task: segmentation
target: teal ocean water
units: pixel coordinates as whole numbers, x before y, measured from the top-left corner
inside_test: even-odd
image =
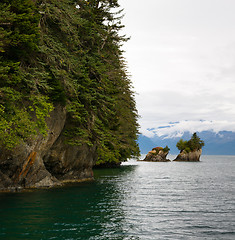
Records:
[[[95,240],[127,240],[186,239],[198,240],[202,239],[215,240],[222,239],[235,240],[235,156],[202,156],[201,162],[188,163],[184,162],[172,162],[158,163],[130,161],[124,164],[118,169],[96,170],[95,175],[96,181],[70,185],[66,187],[18,193],[0,193],[0,239],[13,240],[19,239],[30,240],[38,239]]]

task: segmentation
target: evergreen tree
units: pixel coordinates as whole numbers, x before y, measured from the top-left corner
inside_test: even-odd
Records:
[[[29,94],[30,90],[27,85],[27,79],[24,70],[30,71],[31,58],[37,49],[37,47],[39,40],[39,30],[38,26],[39,20],[39,15],[36,10],[35,4],[30,0],[2,0],[0,4],[0,88],[0,144],[7,148],[12,148],[24,140],[33,135],[38,131],[43,134],[46,134],[46,126],[45,119],[50,111],[52,110],[52,105],[47,102],[46,96],[35,94]]]
[[[185,149],[187,148],[187,141],[185,141],[182,139],[181,139],[177,142],[176,146],[181,152]]]
[[[201,149],[204,145],[204,141],[203,141],[198,137],[196,133],[194,133],[191,138],[188,142],[188,146],[192,151]]]
[[[82,0],[64,0],[60,1],[52,0],[13,0],[9,1],[1,1],[0,6],[1,15],[0,22],[0,61],[1,79],[0,85],[2,117],[7,123],[1,127],[3,133],[8,125],[8,132],[12,131],[12,137],[18,135],[13,130],[12,126],[8,120],[13,110],[14,116],[19,109],[29,122],[36,118],[35,124],[31,124],[32,128],[27,130],[27,134],[20,134],[19,139],[25,139],[39,129],[42,133],[46,133],[45,118],[52,109],[52,105],[60,104],[66,107],[68,114],[66,128],[63,133],[66,138],[67,144],[76,145],[88,144],[97,146],[98,160],[97,164],[110,162],[112,163],[124,161],[128,158],[139,154],[139,149],[136,141],[138,132],[137,113],[135,102],[130,80],[128,76],[121,46],[128,38],[119,35],[119,31],[123,28],[118,1],[114,0],[92,0],[88,1]],[[24,102],[24,107],[16,106],[19,99]],[[6,88],[12,93],[5,94]],[[7,143],[0,139],[6,146]],[[19,98],[13,99],[13,95]],[[26,128],[22,124],[21,129]]]
[[[179,140],[176,145],[177,147],[181,152],[185,150],[187,152],[199,150],[205,145],[203,140],[202,140],[198,137],[196,133],[194,133],[189,141],[185,141],[182,139]]]

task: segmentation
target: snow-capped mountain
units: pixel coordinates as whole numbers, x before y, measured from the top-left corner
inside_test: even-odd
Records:
[[[212,155],[235,155],[235,132],[227,131],[221,131],[217,132],[209,131],[203,131],[201,132],[197,132],[197,135],[205,142],[205,146],[203,148],[203,154]],[[181,138],[185,140],[189,140],[193,134],[186,130],[183,134],[177,134],[170,136],[165,135],[159,136],[156,134],[151,137],[147,137],[141,134],[140,133],[138,141],[141,153],[144,154],[151,150],[153,148],[157,146],[161,146],[165,147],[167,144],[170,149],[170,154],[175,154],[180,153],[176,146],[176,144]],[[181,137],[177,137],[178,135],[182,135]]]

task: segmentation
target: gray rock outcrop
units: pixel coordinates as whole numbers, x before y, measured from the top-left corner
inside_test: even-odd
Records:
[[[77,181],[93,179],[93,174],[92,167],[96,159],[95,150],[95,146],[91,147],[85,144],[79,146],[73,146],[66,144],[63,140],[63,132],[66,122],[66,112],[64,108],[58,105],[50,114],[50,118],[47,119],[48,135],[44,138],[41,136],[23,143],[19,146],[11,151],[6,149],[0,149],[0,191],[12,191],[24,188],[29,188],[50,187],[60,185],[64,182],[71,181]]]
[[[168,152],[165,152],[162,150],[157,151],[153,149],[152,151],[148,152],[148,153],[144,159],[143,161],[159,162],[169,162],[170,160],[166,158],[168,154]]]
[[[179,154],[178,155],[173,161],[183,161],[192,162],[196,162],[200,161],[200,157],[202,153],[202,149],[198,149],[200,150],[190,151],[192,152],[187,152],[184,150]]]

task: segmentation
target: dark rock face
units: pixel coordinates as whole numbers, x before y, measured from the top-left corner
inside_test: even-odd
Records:
[[[166,158],[168,154],[168,152],[165,152],[161,150],[158,153],[154,150],[153,150],[149,152],[148,153],[143,161],[161,162],[168,162],[171,160],[167,159]]]
[[[92,168],[94,164],[96,157],[95,151],[96,147],[94,146],[90,149],[87,145],[79,146],[72,146],[63,144],[63,136],[60,136],[44,158],[44,163],[48,171],[52,173],[55,177],[61,181],[75,181],[78,179],[83,180],[88,179],[93,177],[93,173]]]
[[[202,149],[199,150],[187,153],[185,150],[180,153],[176,158],[176,159],[172,161],[182,161],[195,162],[200,161],[200,157],[202,153]]]
[[[93,177],[92,167],[94,164],[96,158],[95,153],[95,145],[91,148],[84,144],[83,146],[71,146],[64,143],[62,134],[61,134],[64,128],[66,120],[66,112],[64,108],[60,106],[55,107],[55,108],[47,122],[49,134],[44,138],[40,136],[21,145],[11,151],[2,149],[0,151],[0,190],[5,191],[13,191],[18,189],[27,188],[52,187],[53,186],[60,185],[66,181],[72,181],[92,179]]]

